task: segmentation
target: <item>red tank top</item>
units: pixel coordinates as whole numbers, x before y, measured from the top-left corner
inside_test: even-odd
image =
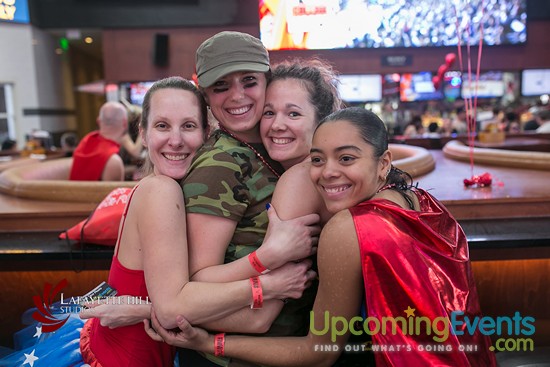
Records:
[[[100,135],[97,130],[86,135],[81,141],[73,153],[73,162],[69,178],[70,180],[87,181],[97,181],[101,179],[103,171],[108,160],[113,154],[117,154],[120,149],[120,145],[116,142]]]
[[[146,334],[142,323],[129,326],[111,329],[100,325],[99,319],[92,319],[90,327],[89,346],[92,355],[84,351],[84,346],[82,351],[84,362],[92,364],[90,360],[95,357],[102,367],[117,366],[148,367],[152,366],[167,367],[173,365],[175,354],[175,348],[167,344],[154,341]],[[107,283],[117,290],[117,294],[134,296],[137,301],[140,297],[145,302],[148,298],[144,274],[142,270],[128,269],[119,262],[118,257],[118,246],[113,258]],[[122,232],[128,208],[137,185],[131,194],[122,218]]]

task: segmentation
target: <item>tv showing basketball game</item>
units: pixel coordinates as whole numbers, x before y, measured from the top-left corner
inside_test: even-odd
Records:
[[[348,1],[326,0],[259,0],[260,38],[268,50],[299,49],[379,48],[451,46],[470,44],[477,45],[481,40],[485,46],[523,44],[527,41],[527,23],[526,0],[501,0],[489,4],[481,0],[458,1],[454,0],[410,0]]]

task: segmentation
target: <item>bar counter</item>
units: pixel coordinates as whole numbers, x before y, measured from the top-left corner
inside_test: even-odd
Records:
[[[63,230],[72,226],[88,216],[91,211],[95,208],[97,204],[91,203],[63,202],[44,201],[21,198],[0,193],[0,233],[11,232]]]

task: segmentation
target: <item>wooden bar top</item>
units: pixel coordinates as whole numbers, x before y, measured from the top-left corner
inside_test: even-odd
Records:
[[[98,204],[93,203],[61,202],[44,201],[25,199],[0,193],[0,232],[31,231],[63,230],[71,227],[87,217]]]
[[[443,203],[457,219],[479,219],[539,217],[550,217],[550,166],[548,171],[513,168],[475,164],[474,160],[473,175],[480,175],[486,172],[490,173],[493,179],[491,187],[477,188],[469,188],[464,185],[463,180],[472,178],[472,171],[469,163],[453,160],[445,157],[441,150],[429,150],[435,160],[435,169],[428,174],[415,178],[415,182],[422,188],[427,190]]]
[[[451,136],[429,137],[416,137],[394,136],[389,139],[391,143],[405,144],[423,147],[427,149],[442,149],[445,144],[452,140],[459,140],[468,145],[469,140],[467,134],[452,134]],[[548,151],[550,138],[550,133],[538,133],[531,131],[532,132],[514,133],[516,134],[506,133],[506,141],[511,141],[507,144],[511,146],[520,145],[529,145],[532,147],[525,149],[519,148],[519,150],[529,150]],[[521,141],[515,139],[524,139],[534,139],[530,141],[528,140]],[[535,140],[540,140],[537,142],[533,141]],[[478,143],[477,138],[475,143]]]
[[[0,155],[0,172],[10,168],[28,164],[30,164],[46,160],[55,159],[65,157],[65,152],[49,152],[48,154],[40,155],[35,155],[24,157],[20,156],[20,154],[8,154]]]
[[[520,151],[529,151],[550,152],[550,139],[543,139],[531,137],[508,137],[504,141],[496,143],[486,143],[478,141],[477,140],[473,143],[475,147],[496,149],[500,149]]]

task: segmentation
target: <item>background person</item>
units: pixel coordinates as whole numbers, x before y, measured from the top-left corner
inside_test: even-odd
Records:
[[[439,126],[437,122],[430,122],[428,126],[428,132],[424,134],[424,137],[433,138],[438,138],[441,136]]]
[[[78,138],[75,132],[66,132],[61,135],[60,140],[60,147],[61,151],[65,153],[65,157],[72,157],[73,153],[76,148],[78,144]]]
[[[422,136],[425,131],[425,129],[422,123],[422,119],[421,116],[414,116],[405,128],[404,133],[403,131],[403,136],[408,137],[418,137]]]
[[[535,131],[537,132],[535,133],[550,133],[550,109],[541,109],[535,114],[535,118],[539,126]]]
[[[464,134],[468,132],[468,128],[467,113],[465,108],[464,107],[460,107],[455,110],[455,115],[452,120],[451,125],[451,133],[462,134]]]
[[[2,152],[16,152],[17,150],[17,142],[14,140],[8,138],[2,142],[1,149]]]
[[[164,330],[153,317],[153,326],[159,335],[150,328],[146,329],[153,338],[161,338],[170,344],[225,354],[267,365],[331,366],[344,348],[350,332],[339,332],[330,327],[330,317],[352,321],[364,300],[366,307],[366,316],[383,324],[383,317],[423,317],[433,323],[433,328],[415,326],[409,331],[406,320],[390,332],[382,333],[380,328],[371,328],[373,346],[405,346],[406,351],[385,350],[375,353],[376,365],[422,366],[427,365],[477,366],[496,366],[494,355],[489,349],[491,340],[477,329],[472,334],[463,326],[458,328],[462,333],[452,333],[447,329],[452,312],[458,311],[470,319],[481,316],[477,294],[469,260],[466,238],[460,226],[444,206],[426,191],[413,187],[410,176],[392,166],[386,130],[382,121],[373,113],[361,108],[345,108],[327,117],[316,130],[311,151],[311,178],[330,211],[335,214],[323,228],[318,250],[319,288],[313,310],[312,331],[304,338],[257,338],[241,336],[211,336],[192,326],[181,316],[177,320],[182,333]],[[443,352],[422,351],[424,346],[440,343],[450,348]],[[461,345],[477,345],[477,351],[471,353],[459,350]],[[320,347],[337,345],[324,352]],[[435,320],[441,320],[438,327]]]
[[[142,107],[134,105],[129,102],[125,99],[121,99],[121,103],[126,107],[128,114],[128,126],[127,131],[122,137],[120,142],[121,148],[119,153],[123,159],[125,165],[140,163],[143,159],[143,147],[141,135],[139,132],[140,120],[141,122]]]
[[[118,153],[120,149],[120,142],[127,131],[128,123],[127,112],[124,106],[118,102],[106,102],[100,109],[97,121],[99,129],[88,134],[81,140],[73,153],[73,162],[70,173],[69,179],[80,181],[120,181],[124,180],[124,165],[122,159]]]
[[[504,115],[502,122],[504,126],[503,131],[507,133],[514,134],[522,133],[521,132],[520,116],[515,112],[513,111],[507,111]]]

